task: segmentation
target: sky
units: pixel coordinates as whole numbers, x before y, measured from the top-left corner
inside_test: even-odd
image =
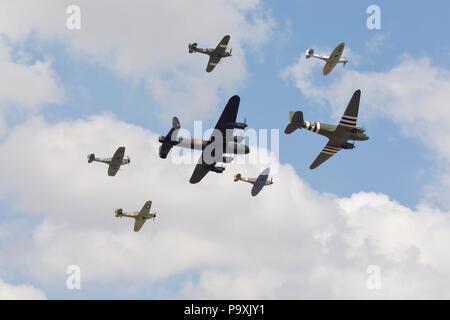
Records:
[[[240,0],[217,1],[112,1],[0,0],[0,245],[0,299],[228,299],[450,299],[448,273],[450,261],[445,245],[450,243],[450,106],[450,43],[446,40],[448,1],[439,1],[306,1]],[[229,98],[235,94],[241,98],[238,120],[246,119],[250,130],[279,130],[278,149],[260,143],[251,146],[259,161],[230,163],[222,175],[211,173],[198,185],[188,184],[199,153],[183,152],[181,157],[158,158],[158,136],[168,132],[173,115],[179,116],[182,128],[192,131],[200,120],[204,129],[213,127]],[[306,120],[337,123],[356,89],[362,90],[358,124],[366,128],[370,141],[358,143],[354,151],[343,151],[314,171],[308,167],[326,143],[325,138],[304,130],[288,136],[283,133],[290,111],[302,110]],[[225,34],[231,35],[232,58],[224,59],[211,74],[205,72],[207,56],[188,53],[187,43],[197,42],[200,47],[214,47]],[[323,62],[304,58],[308,47],[327,55],[339,42],[346,42],[344,54],[350,61],[344,69],[340,64],[327,78],[322,75]],[[122,144],[133,161],[113,178],[107,177],[104,164],[87,164],[86,155],[92,153],[107,158]],[[139,233],[132,232],[132,220],[114,218],[114,209],[137,210],[149,199],[158,218],[147,223]],[[253,199],[249,185],[233,182],[234,173],[255,176],[270,164],[275,183]],[[80,29],[67,29],[70,5],[80,8]],[[381,29],[368,29],[371,4],[379,7]],[[80,289],[68,287],[70,265],[79,270]]]

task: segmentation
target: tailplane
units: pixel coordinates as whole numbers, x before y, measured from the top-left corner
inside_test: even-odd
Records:
[[[95,154],[91,153],[93,154],[89,154],[87,157],[88,159],[88,163],[92,163],[95,159]]]
[[[295,112],[290,112],[290,122],[286,128],[285,130],[285,134],[290,134],[297,130],[297,129],[301,129],[304,123],[304,121],[303,112],[299,111]]]

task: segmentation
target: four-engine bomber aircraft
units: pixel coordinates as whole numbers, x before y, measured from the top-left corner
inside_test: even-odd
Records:
[[[239,173],[234,176],[234,180],[235,182],[242,181],[249,183],[253,185],[251,192],[251,195],[254,197],[258,195],[262,189],[266,186],[272,185],[273,183],[273,179],[272,177],[269,181],[270,168],[266,168],[266,169],[262,171],[260,175],[256,178],[248,178],[244,177]]]
[[[229,100],[209,140],[177,138],[178,132],[180,125],[178,118],[174,117],[172,123],[172,128],[166,136],[159,137],[159,142],[162,144],[159,150],[159,154],[161,158],[165,159],[173,146],[192,149],[203,150],[202,154],[190,179],[190,184],[195,184],[201,181],[206,175],[210,171],[221,173],[226,169],[222,166],[216,166],[217,162],[226,163],[230,163],[234,159],[230,156],[226,156],[226,154],[248,154],[250,151],[248,146],[242,143],[243,137],[233,136],[234,129],[246,129],[247,123],[240,123],[236,122],[240,100],[239,96],[232,96]]]
[[[208,72],[212,72],[213,70],[219,63],[222,58],[231,57],[232,53],[232,49],[229,51],[227,51],[227,47],[230,39],[230,35],[226,35],[221,41],[215,49],[211,48],[205,48],[207,49],[197,47],[197,43],[189,44],[188,46],[190,54],[196,52],[205,54],[210,56],[208,64],[206,70]]]
[[[88,163],[96,162],[100,162],[105,163],[109,165],[108,170],[108,176],[115,176],[122,164],[123,165],[128,164],[131,162],[129,157],[127,155],[125,158],[125,147],[119,147],[114,154],[112,158],[96,158],[94,153],[88,155]]]
[[[314,49],[308,49],[306,52],[306,59],[308,59],[312,57],[315,58],[320,59],[326,62],[325,67],[324,65],[323,73],[325,76],[329,74],[335,67],[338,63],[342,63],[344,67],[348,62],[348,60],[344,58],[342,60],[341,57],[342,55],[345,47],[345,43],[342,42],[336,47],[330,56],[323,55],[319,54],[315,54],[315,53]]]
[[[151,205],[152,205],[152,201],[147,201],[139,212],[131,212],[125,213],[124,214],[123,209],[115,209],[115,213],[116,217],[127,217],[135,219],[134,230],[136,232],[138,232],[142,227],[147,220],[156,218],[156,213],[150,213]]]
[[[329,138],[328,143],[319,155],[311,165],[309,169],[315,169],[342,149],[354,149],[356,144],[347,141],[365,141],[370,138],[365,133],[365,129],[357,126],[356,127],[361,94],[361,90],[357,90],[354,94],[339,124],[337,125],[326,124],[315,122],[304,121],[303,117],[303,113],[299,111],[290,113],[290,124],[286,127],[285,132],[287,134],[292,134],[295,130],[303,128],[326,137]]]

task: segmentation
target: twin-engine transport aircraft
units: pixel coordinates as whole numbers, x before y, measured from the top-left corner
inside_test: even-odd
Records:
[[[251,195],[254,197],[258,195],[262,189],[266,186],[272,185],[273,183],[273,179],[272,177],[269,181],[270,168],[266,168],[257,178],[250,178],[242,177],[242,175],[238,173],[234,176],[234,180],[235,182],[242,181],[249,183],[253,185],[253,187],[251,191]]]
[[[342,42],[336,47],[330,56],[318,54],[315,54],[315,53],[314,49],[308,49],[306,52],[306,59],[308,59],[312,57],[315,58],[320,59],[326,62],[325,67],[324,65],[323,73],[325,76],[329,74],[335,67],[338,63],[342,63],[344,67],[348,62],[348,60],[344,58],[342,60],[341,57],[342,55],[345,47],[345,43]]]
[[[230,35],[226,35],[221,41],[215,49],[211,48],[207,48],[205,49],[197,47],[197,43],[189,44],[188,46],[190,54],[196,52],[205,54],[210,56],[210,58],[206,70],[208,72],[212,72],[213,70],[219,63],[222,58],[231,57],[232,53],[232,48],[227,52],[227,47],[230,39]]]
[[[285,132],[286,134],[290,134],[299,129],[304,128],[315,133],[322,135],[328,138],[329,140],[326,146],[311,165],[309,169],[315,169],[342,149],[346,150],[355,148],[355,144],[347,141],[365,141],[370,138],[365,133],[365,129],[357,126],[356,127],[361,94],[361,90],[357,90],[354,94],[338,126],[334,125],[315,122],[304,121],[302,112],[300,111],[290,113],[290,124],[286,127]]]
[[[100,162],[105,163],[109,165],[108,170],[108,176],[115,176],[121,166],[122,165],[129,164],[131,161],[129,157],[127,155],[125,158],[125,147],[119,147],[114,154],[112,158],[96,158],[94,153],[88,155],[88,163],[96,162]]]
[[[160,146],[159,153],[160,157],[165,159],[173,146],[191,149],[201,150],[203,151],[198,163],[190,179],[190,184],[195,184],[199,182],[211,171],[221,173],[226,169],[222,166],[216,166],[217,162],[225,163],[229,163],[233,161],[233,157],[225,155],[228,154],[248,154],[250,151],[248,146],[242,143],[243,138],[234,136],[234,129],[246,129],[247,123],[238,123],[236,121],[240,100],[239,96],[232,96],[228,102],[209,140],[177,138],[180,123],[178,118],[174,117],[172,123],[172,128],[166,136],[159,137],[159,141],[162,145]]]
[[[152,201],[147,201],[139,212],[131,212],[125,213],[124,214],[123,209],[115,209],[115,213],[116,217],[127,217],[135,219],[134,230],[136,232],[138,232],[142,227],[147,220],[151,219],[155,219],[156,215],[156,213],[150,213],[150,209],[152,204]]]

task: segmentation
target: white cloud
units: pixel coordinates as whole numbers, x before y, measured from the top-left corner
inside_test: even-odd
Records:
[[[4,118],[10,113],[24,115],[36,114],[43,106],[59,103],[63,97],[63,89],[59,86],[57,78],[51,67],[50,61],[36,61],[30,62],[27,56],[22,52],[12,54],[12,48],[0,38],[0,137],[6,130],[7,124]]]
[[[41,300],[46,299],[46,295],[41,291],[32,286],[27,284],[21,285],[12,285],[5,282],[0,279],[0,300]]]
[[[383,194],[359,193],[345,199],[315,192],[300,179],[290,165],[281,165],[273,184],[254,199],[249,194],[250,186],[233,182],[233,174],[239,171],[249,175],[256,174],[260,168],[248,165],[228,165],[224,175],[209,174],[200,185],[190,185],[188,181],[194,165],[176,165],[158,158],[157,135],[109,116],[97,116],[85,121],[81,120],[50,125],[41,119],[34,119],[14,129],[0,147],[0,152],[16,160],[12,164],[6,159],[0,159],[0,196],[9,198],[20,210],[35,216],[40,222],[30,237],[16,241],[12,246],[20,248],[26,244],[28,250],[11,250],[2,253],[0,268],[9,271],[12,262],[20,263],[25,273],[41,283],[65,283],[67,265],[77,264],[82,268],[82,283],[113,283],[117,287],[133,284],[139,288],[164,284],[175,277],[186,284],[172,297],[246,298],[449,298],[447,273],[450,263],[444,247],[435,243],[449,243],[450,219],[448,213],[424,206],[413,209],[400,205]],[[105,165],[87,163],[85,156],[90,151],[106,157],[119,145],[125,145],[134,162],[113,178],[107,177]],[[113,208],[138,209],[148,199],[153,200],[153,208],[158,214],[157,219],[146,224],[140,233],[132,233],[132,220],[114,218]],[[366,287],[366,268],[376,264],[382,269],[382,291],[369,291]],[[39,154],[30,165],[29,154]]]
[[[143,81],[165,115],[176,112],[185,117],[213,110],[219,101],[218,94],[230,95],[248,76],[244,58],[251,59],[255,54],[259,55],[259,47],[267,41],[275,24],[258,0],[234,1],[209,1],[205,0],[189,1],[178,0],[162,1],[134,1],[132,6],[128,1],[78,1],[81,11],[82,26],[80,31],[70,31],[66,29],[66,8],[73,1],[47,1],[36,3],[25,1],[6,2],[2,11],[5,17],[0,15],[0,29],[8,38],[17,43],[27,40],[31,34],[42,41],[60,41],[67,45],[67,50],[81,60],[99,64],[136,83]],[[187,46],[189,42],[198,42],[200,46],[214,47],[226,33],[232,36],[230,46],[234,49],[232,58],[224,60],[211,75],[205,72],[208,57],[198,54],[188,54]],[[14,15],[14,21],[5,18]]]

